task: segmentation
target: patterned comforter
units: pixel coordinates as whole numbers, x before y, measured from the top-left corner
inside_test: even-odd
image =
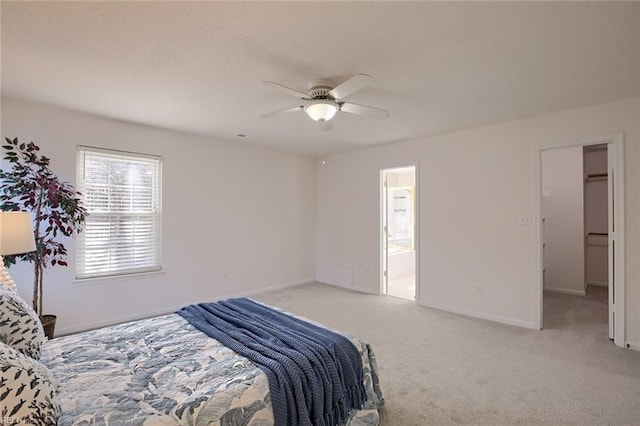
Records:
[[[57,397],[61,410],[58,425],[65,425],[272,425],[273,421],[268,382],[265,374],[251,362],[196,329],[176,313],[55,339],[47,342],[42,351],[41,360],[51,371],[59,382]],[[348,425],[378,425],[378,410],[384,403],[379,387],[375,357],[369,345],[361,339],[347,335],[361,354],[368,399],[363,409],[352,414]]]

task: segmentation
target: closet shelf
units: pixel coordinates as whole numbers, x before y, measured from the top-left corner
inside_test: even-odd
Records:
[[[585,174],[585,180],[596,179],[604,179],[608,178],[608,173],[604,172],[606,173],[589,173]]]

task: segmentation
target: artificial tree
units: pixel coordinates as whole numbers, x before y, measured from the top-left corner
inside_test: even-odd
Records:
[[[34,226],[34,237],[36,244],[36,251],[29,253],[16,255],[4,256],[5,267],[15,263],[17,258],[34,263],[33,309],[43,318],[43,275],[46,267],[67,266],[65,259],[68,251],[63,244],[56,239],[60,236],[70,237],[77,233],[82,232],[87,214],[86,210],[81,204],[80,195],[70,183],[61,181],[50,168],[50,159],[39,154],[40,148],[32,142],[22,144],[17,138],[11,139],[5,137],[6,143],[3,147],[6,152],[4,158],[10,166],[10,170],[0,169],[0,210],[5,211],[28,211],[32,213]]]

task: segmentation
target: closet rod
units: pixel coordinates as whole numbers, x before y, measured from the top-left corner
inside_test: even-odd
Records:
[[[608,233],[588,233],[587,236],[608,236]]]
[[[585,176],[585,180],[591,179],[604,178],[608,178],[608,173],[595,173],[591,174],[586,174]]]

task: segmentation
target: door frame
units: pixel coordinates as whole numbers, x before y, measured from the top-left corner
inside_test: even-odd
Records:
[[[610,273],[616,278],[608,285],[613,286],[613,294],[615,303],[613,320],[614,332],[613,341],[616,346],[625,347],[625,221],[625,204],[624,189],[625,185],[624,164],[624,133],[618,133],[565,143],[554,143],[538,146],[535,150],[535,171],[534,210],[535,270],[534,322],[535,328],[543,329],[543,291],[542,222],[542,205],[541,201],[542,193],[542,152],[548,150],[579,146],[584,146],[600,144],[607,144],[607,148],[613,152],[613,164],[609,164],[609,172],[614,180],[613,197],[613,217],[609,217],[609,224],[615,223],[616,228],[614,233],[609,235],[610,249],[615,246],[614,261],[614,268],[610,268]],[[613,166],[614,173],[610,173]]]
[[[413,167],[414,169],[415,188],[414,195],[414,245],[415,267],[415,289],[414,302],[418,303],[420,294],[420,274],[419,259],[420,233],[419,231],[420,213],[419,200],[420,202],[419,189],[419,171],[418,162],[407,164],[387,167],[380,169],[379,176],[380,197],[379,218],[379,226],[378,230],[379,234],[380,272],[379,294],[383,295],[387,294],[387,278],[384,273],[387,268],[388,256],[387,250],[385,250],[386,244],[385,220],[387,207],[386,202],[385,172],[401,169]]]

